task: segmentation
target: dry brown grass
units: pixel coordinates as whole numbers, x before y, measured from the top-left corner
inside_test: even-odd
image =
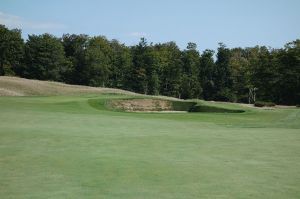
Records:
[[[116,93],[132,95],[139,95],[132,92],[119,89],[106,88],[75,85],[71,85],[57,82],[45,81],[36,80],[32,80],[16,77],[0,76],[0,96],[40,96],[63,95],[78,95],[85,94]]]

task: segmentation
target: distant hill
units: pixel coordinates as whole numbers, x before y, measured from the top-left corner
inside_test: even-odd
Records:
[[[71,85],[57,82],[34,80],[16,77],[0,76],[0,96],[35,96],[66,95],[78,95],[82,94],[113,93],[117,93],[133,95],[138,95],[132,92],[119,89],[106,88],[75,85]]]

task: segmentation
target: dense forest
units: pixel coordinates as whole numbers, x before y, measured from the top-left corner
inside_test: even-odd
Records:
[[[15,29],[9,29],[0,24],[0,75],[18,76],[33,79],[59,81],[74,84],[119,88],[146,94],[171,96],[185,99],[192,98],[201,98],[207,100],[214,100],[236,102],[249,102],[249,92],[252,93],[251,104],[255,92],[257,100],[273,102],[279,104],[300,104],[300,39],[296,40],[286,44],[283,48],[276,49],[259,46],[243,48],[229,48],[221,42],[216,52],[209,49],[199,53],[196,43],[188,43],[186,49],[182,50],[173,42],[153,44],[142,38],[136,46],[127,46],[116,40],[109,40],[103,36],[91,37],[87,35],[64,34],[60,39],[50,34],[34,35],[29,35],[25,42],[21,36],[21,30]]]

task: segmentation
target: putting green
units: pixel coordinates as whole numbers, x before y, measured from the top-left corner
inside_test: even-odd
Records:
[[[300,198],[300,109],[282,109],[266,110],[242,107],[234,104],[212,103],[200,101],[200,103],[225,109],[245,109],[245,113],[132,113],[109,110],[105,106],[107,100],[125,98],[125,95],[95,95],[42,97],[0,97],[0,198],[29,199],[53,198],[58,199],[73,198],[137,198],[244,198]]]

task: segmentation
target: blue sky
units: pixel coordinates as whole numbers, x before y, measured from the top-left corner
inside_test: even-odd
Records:
[[[230,47],[264,45],[274,47],[281,47],[287,42],[300,38],[300,0],[294,0],[97,0],[18,0],[0,0],[0,24],[4,24],[10,28],[22,28],[25,39],[27,34],[39,34],[47,32],[59,36],[65,33],[84,33],[90,35],[104,35],[110,39],[117,39],[128,45],[132,45],[138,43],[140,37],[146,37],[148,41],[155,43],[159,42],[174,41],[183,49],[189,41],[197,43],[199,50],[210,49],[216,49],[220,41]]]

